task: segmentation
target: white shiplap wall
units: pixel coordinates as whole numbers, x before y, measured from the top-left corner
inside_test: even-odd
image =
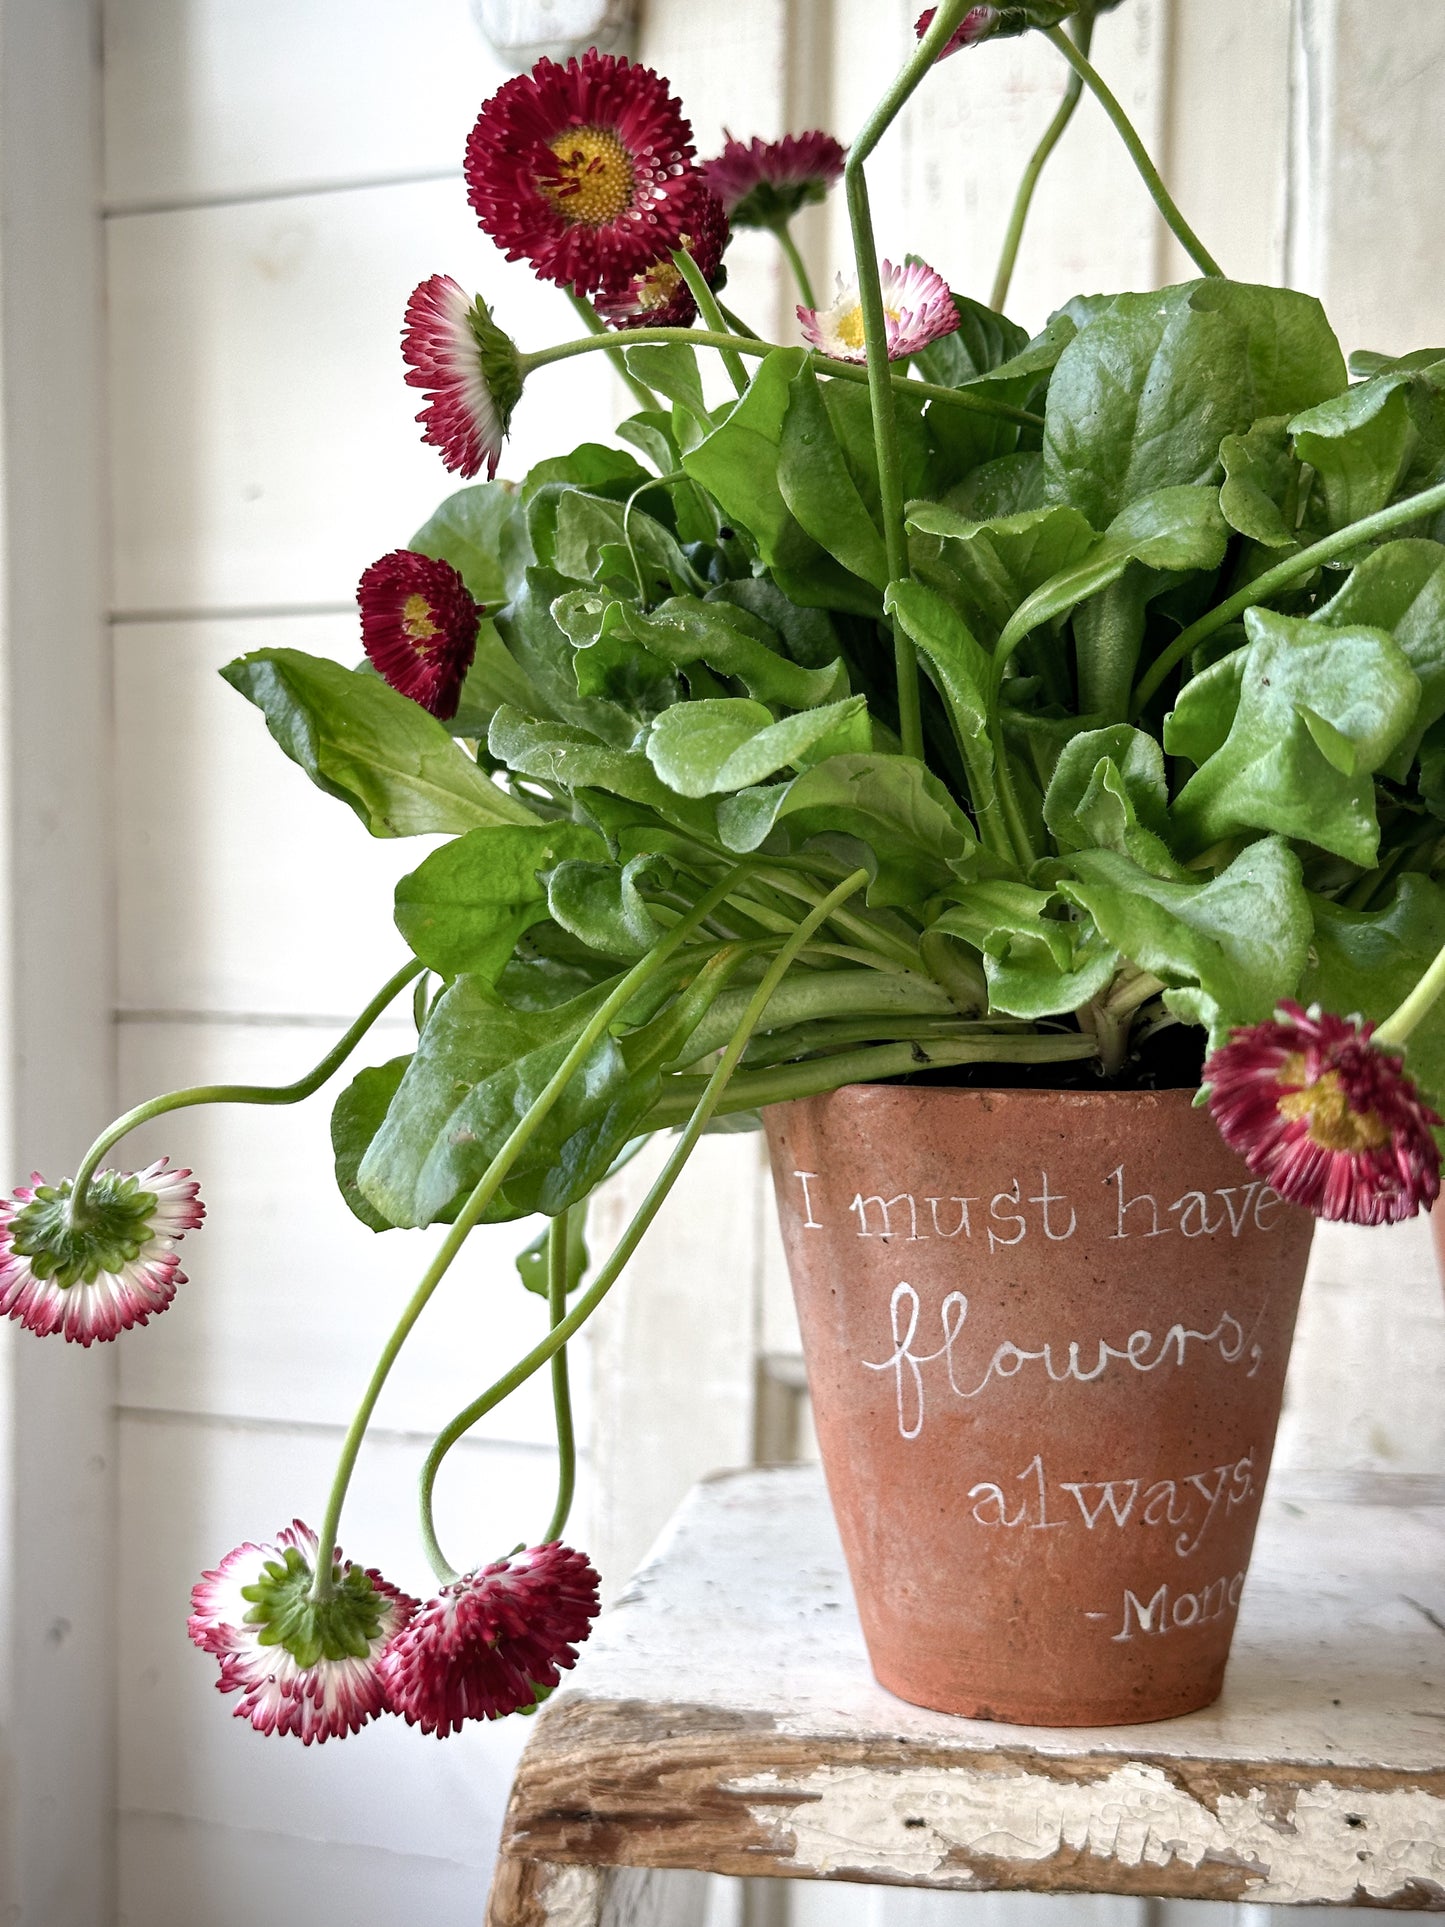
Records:
[[[487,290],[505,324],[532,341],[576,332],[564,299],[498,259],[467,210],[458,164],[477,105],[504,77],[459,0],[108,0],[105,10],[106,245],[109,298],[113,657],[117,737],[119,1072],[122,1099],[216,1078],[284,1082],[308,1065],[402,958],[389,917],[390,886],[425,846],[377,841],[282,758],[255,712],[214,673],[235,653],[280,644],[355,660],[354,584],[369,560],[406,539],[453,484],[413,424],[419,398],[403,384],[397,337],[406,294],[437,269]],[[211,1215],[186,1252],[191,1282],[165,1319],[120,1346],[119,1918],[151,1927],[238,1927],[261,1907],[277,1927],[308,1920],[317,1902],[369,1924],[479,1919],[520,1722],[434,1743],[393,1721],[323,1750],[263,1739],[233,1720],[183,1630],[189,1583],[228,1546],[321,1511],[342,1429],[433,1241],[426,1233],[376,1238],[349,1217],[331,1182],[326,1115],[335,1086],[299,1110],[192,1111],[139,1139],[195,1165]],[[419,1593],[430,1588],[413,1529],[415,1475],[430,1434],[542,1330],[545,1315],[510,1270],[518,1230],[477,1233],[416,1335],[384,1396],[344,1523],[345,1547]],[[542,1528],[553,1498],[549,1399],[541,1379],[456,1453],[441,1481],[442,1536],[459,1562],[491,1554]],[[513,469],[610,425],[610,397],[582,365],[534,383],[517,420]],[[404,1006],[356,1061],[379,1061],[405,1047]]]
[[[232,653],[273,642],[353,655],[350,595],[362,566],[411,532],[448,484],[414,429],[395,344],[405,293],[433,269],[483,286],[524,341],[573,332],[566,306],[491,254],[464,207],[456,161],[477,101],[501,79],[458,0],[106,0],[105,77],[119,877],[117,920],[122,1096],[204,1077],[293,1075],[394,964],[384,893],[415,851],[377,843],[283,762],[253,712],[212,673]],[[320,1506],[340,1429],[428,1239],[371,1239],[333,1198],[321,1098],[301,1113],[192,1114],[161,1136],[203,1174],[213,1217],[188,1254],[193,1284],[168,1317],[121,1349],[120,1917],[164,1927],[252,1920],[259,1896],[277,1927],[308,1918],[316,1895],[369,1923],[477,1918],[517,1727],[434,1745],[392,1726],[318,1753],[263,1741],[229,1718],[180,1625],[190,1578],[229,1544]],[[1442,15],[1436,0],[1408,0],[1382,47],[1367,0],[1131,0],[1099,30],[1098,56],[1168,163],[1182,203],[1235,275],[1296,274],[1325,292],[1350,342],[1397,347],[1439,335],[1432,254]],[[759,1429],[753,1356],[792,1345],[753,1144],[714,1145],[675,1204],[676,1241],[651,1246],[603,1328],[597,1438],[605,1473],[593,1547],[620,1572],[696,1469],[750,1455]],[[1445,1320],[1418,1227],[1368,1242],[1330,1239],[1312,1280],[1286,1447],[1299,1462],[1440,1469]],[[725,9],[653,0],[642,49],[683,92],[707,150],[725,122],[742,136],[819,122],[849,133],[904,44],[913,7],[902,0],[737,0]],[[985,288],[1016,172],[1062,80],[1050,51],[1030,44],[953,62],[879,161],[873,198],[885,247],[918,249],[974,292]],[[423,1439],[538,1323],[508,1275],[512,1235],[482,1237],[420,1332],[388,1395],[347,1521],[347,1548],[420,1588],[409,1493]],[[1079,286],[1146,285],[1186,271],[1087,100],[1039,197],[1010,304],[1030,324]],[[545,1393],[535,1389],[461,1452],[442,1499],[449,1539],[478,1549],[534,1529],[550,1489]],[[523,402],[511,469],[610,425],[609,399],[584,362],[554,373]],[[919,1924],[960,1911],[948,1898],[798,1889],[795,1922]],[[761,240],[744,237],[729,298],[765,323],[789,304]],[[820,275],[847,260],[836,210],[809,234]],[[1065,1904],[1017,1899],[1012,1914],[1059,1917]],[[752,1895],[753,1927],[783,1895]],[[662,1344],[691,1340],[695,1373]]]

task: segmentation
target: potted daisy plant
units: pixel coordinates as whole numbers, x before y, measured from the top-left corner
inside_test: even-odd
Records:
[[[1184,219],[1088,53],[1098,0],[944,5],[924,15],[900,72],[848,150],[824,132],[729,144],[705,163],[663,78],[612,55],[538,64],[483,104],[464,158],[469,201],[488,236],[570,294],[584,325],[576,339],[523,349],[479,297],[438,273],[411,296],[401,343],[425,438],[464,485],[361,578],[358,668],[268,648],[224,670],[286,753],[376,836],[444,836],[395,891],[404,962],[331,1053],[294,1085],[170,1092],[116,1121],[63,1183],[32,1182],[4,1206],[0,1310],[82,1347],[146,1324],[183,1285],[178,1248],[203,1216],[195,1177],[165,1161],[131,1173],[105,1160],[137,1123],[202,1102],[299,1102],[329,1080],[404,992],[418,1020],[414,1049],[351,1075],[330,1121],[341,1192],[371,1228],[446,1225],[349,1430],[319,1523],[233,1550],[196,1584],[190,1631],[253,1726],[321,1741],[394,1713],[433,1734],[531,1707],[556,1686],[597,1610],[596,1573],[563,1539],[573,1479],[565,1347],[613,1285],[704,1131],[762,1120],[772,1153],[826,1466],[876,1672],[898,1692],[952,1712],[1055,1723],[1161,1718],[1218,1693],[1250,1550],[1314,1216],[1383,1224],[1427,1208],[1438,1192],[1445,922],[1445,350],[1346,358],[1316,300],[1228,279]],[[548,1334],[443,1426],[421,1472],[421,1537],[436,1589],[424,1603],[337,1551],[346,1487],[385,1375],[475,1225],[537,1214],[549,1225],[519,1264],[549,1308]],[[877,259],[866,163],[916,88],[949,85],[945,57],[1031,31],[1060,55],[1061,104],[1020,190],[991,298],[948,287],[940,265]],[[1084,91],[1107,113],[1199,276],[1164,291],[1078,296],[1031,336],[1006,316],[1008,280],[1037,173]],[[440,1548],[430,1506],[437,1466],[482,1415],[538,1370],[553,1376],[562,1464],[556,1510],[525,1551]],[[496,480],[514,410],[553,362],[603,354],[632,397],[614,443],[562,451],[517,481]],[[798,337],[774,343],[725,306],[728,240],[744,225],[771,230],[798,281]],[[589,1195],[650,1133],[674,1133],[670,1156],[614,1250],[591,1263],[580,1232]],[[798,209],[842,188],[855,256],[832,294],[815,295],[790,231]]]

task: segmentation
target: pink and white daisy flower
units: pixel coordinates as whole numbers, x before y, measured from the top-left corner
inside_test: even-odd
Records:
[[[517,347],[494,322],[480,295],[471,300],[451,277],[437,274],[420,284],[408,299],[402,341],[407,384],[427,391],[427,405],[416,418],[424,427],[423,441],[438,448],[447,467],[469,479],[485,468],[489,479],[494,477],[523,380]]]
[[[410,550],[398,550],[381,557],[364,571],[357,590],[365,654],[386,682],[397,692],[412,699],[443,721],[456,715],[464,680],[473,660],[482,610],[470,595],[460,574],[447,562]]]
[[[1443,1121],[1423,1100],[1397,1055],[1371,1041],[1374,1025],[1285,1002],[1272,1021],[1234,1029],[1228,1042],[1212,1053],[1202,1069],[1210,1109],[1225,1139],[1281,1196],[1325,1219],[1373,1225],[1411,1218],[1434,1201],[1440,1190],[1440,1154],[1431,1130]]]
[[[166,1309],[185,1280],[175,1247],[181,1237],[201,1224],[204,1214],[197,1183],[188,1169],[173,1170],[165,1157],[135,1174],[106,1169],[92,1176],[79,1212],[72,1216],[72,1180],[51,1187],[36,1172],[31,1183],[0,1203],[0,1312],[40,1335],[57,1335],[83,1346],[110,1340]]]
[[[562,67],[544,56],[530,72],[508,81],[485,103],[468,141],[464,165],[470,202],[483,228],[511,260],[526,257],[539,277],[586,292],[616,286],[678,245],[695,175],[692,130],[664,80],[651,69],[591,49]]]
[[[613,328],[689,326],[697,315],[696,301],[672,258],[664,258],[632,275],[618,290],[604,290],[592,297],[597,311]],[[692,208],[678,245],[690,254],[710,287],[718,285],[723,254],[729,238],[729,225],[720,200],[700,184],[695,188]]]
[[[889,360],[899,359],[915,353],[959,328],[959,316],[946,281],[931,268],[917,260],[896,268],[885,259],[880,270]],[[857,278],[846,280],[839,274],[834,301],[826,308],[814,309],[798,306],[797,315],[807,342],[832,359],[860,363],[866,360],[863,316]]]
[[[560,1669],[570,1668],[598,1610],[598,1576],[584,1555],[557,1542],[518,1553],[459,1579],[426,1604],[393,1640],[382,1663],[393,1709],[425,1731],[444,1738],[469,1719],[492,1720],[529,1708],[560,1682]]]
[[[775,228],[789,221],[802,207],[820,202],[843,173],[847,150],[830,134],[816,130],[768,142],[756,137],[746,144],[727,134],[723,152],[701,166],[707,187],[717,196],[735,227]]]
[[[324,1602],[310,1597],[319,1546],[315,1532],[298,1520],[277,1534],[275,1544],[242,1544],[193,1587],[188,1631],[193,1643],[219,1661],[218,1691],[240,1694],[234,1713],[261,1732],[289,1734],[308,1744],[352,1733],[391,1708],[379,1666],[383,1649],[416,1611],[417,1603],[372,1570],[361,1570],[335,1553],[332,1569],[333,1591]]]

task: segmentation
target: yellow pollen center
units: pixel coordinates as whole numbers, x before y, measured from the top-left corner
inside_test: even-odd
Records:
[[[848,311],[837,324],[838,337],[845,347],[856,350],[865,347],[865,337],[861,303]],[[896,324],[900,318],[898,310],[885,306],[885,313],[888,319]]]
[[[1336,1072],[1327,1070],[1315,1081],[1279,1097],[1277,1109],[1288,1120],[1305,1122],[1311,1141],[1332,1152],[1353,1153],[1381,1149],[1390,1143],[1390,1131],[1376,1112],[1354,1110]],[[1287,1058],[1279,1073],[1281,1082],[1301,1082],[1306,1074],[1303,1056],[1297,1053]]]
[[[666,306],[682,282],[682,275],[671,262],[659,262],[639,273],[634,280],[634,288],[637,305],[642,311],[651,312]]]
[[[407,636],[417,647],[419,653],[424,653],[424,646],[442,633],[432,618],[431,606],[424,594],[417,592],[407,597],[402,613],[402,627]]]
[[[538,183],[543,193],[570,223],[601,227],[616,219],[632,204],[636,178],[629,156],[615,133],[603,128],[585,127],[565,130],[549,144],[555,163],[555,173]]]

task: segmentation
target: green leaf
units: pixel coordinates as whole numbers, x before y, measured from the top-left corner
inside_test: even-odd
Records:
[[[462,975],[443,993],[430,1012],[415,1054],[359,1169],[359,1183],[369,1202],[393,1223],[420,1226],[452,1218],[517,1124],[524,1118],[613,987],[608,982],[564,1005],[536,1011],[515,1010],[481,979]],[[538,1210],[550,1216],[586,1198],[627,1142],[637,1136],[660,1091],[662,1066],[673,1061],[742,954],[734,946],[708,978],[709,966],[656,1017],[622,1039],[606,1033],[594,1045],[547,1117],[526,1145],[486,1214],[486,1221],[503,1221]],[[696,964],[675,958],[670,974],[673,983]]]
[[[481,603],[505,602],[514,593],[532,556],[518,493],[502,482],[488,482],[463,488],[446,499],[407,545],[415,551],[447,562],[460,573],[470,594]]]
[[[1001,879],[983,879],[953,889],[948,906],[930,926],[930,931],[955,937],[970,944],[987,956],[1004,956],[1013,937],[1023,936],[1040,942],[1061,970],[1073,964],[1077,926],[1047,914],[1060,900],[1057,891],[1035,889],[1018,882]]]
[[[1074,1012],[1104,991],[1121,964],[1119,952],[1088,923],[1059,926],[1078,933],[1077,945],[1068,966],[1060,966],[1049,940],[1040,932],[1019,932],[998,955],[986,955],[984,962],[991,1011],[1033,1020]]]
[[[1249,649],[1245,646],[1235,649],[1192,677],[1181,691],[1173,710],[1166,715],[1163,728],[1164,751],[1201,766],[1225,744],[1238,709]]]
[[[760,848],[781,825],[797,846],[818,835],[857,838],[875,869],[867,900],[874,905],[915,905],[970,872],[978,849],[971,825],[943,785],[922,764],[907,756],[835,755],[788,782],[727,796],[717,807],[719,829],[726,847],[742,854]]]
[[[572,490],[622,501],[650,477],[629,454],[608,445],[585,442],[566,454],[544,459],[529,471],[520,490],[521,503],[528,505],[545,490],[556,491],[559,484]]]
[[[804,362],[790,383],[790,399],[781,430],[777,476],[783,499],[803,530],[852,573],[881,591],[887,584],[888,572],[884,541],[852,477],[810,363]]]
[[[637,733],[640,718],[627,704],[602,693],[585,693],[580,689],[574,663],[574,645],[552,616],[557,599],[576,586],[551,568],[533,567],[526,571],[523,585],[498,621],[512,655],[520,665],[535,693],[533,700],[499,705],[533,714],[544,713],[581,728],[614,747],[627,748]]]
[[[683,407],[700,420],[706,422],[708,417],[696,352],[685,342],[645,343],[623,350],[625,360],[630,371],[647,386]]]
[[[382,1122],[411,1059],[404,1054],[380,1066],[363,1069],[339,1095],[332,1110],[331,1133],[336,1181],[344,1201],[355,1216],[375,1232],[394,1228],[392,1220],[380,1213],[360,1189],[357,1177],[359,1165]]]
[[[348,803],[374,836],[385,837],[432,833],[454,834],[489,824],[535,822],[532,811],[497,787],[455,742],[445,727],[413,701],[394,692],[380,678],[293,650],[270,648],[240,658],[222,668],[222,677],[261,709],[273,738],[322,790]]]
[[[783,653],[778,635],[749,611],[724,601],[681,596],[670,598],[646,613],[631,602],[584,590],[564,595],[554,606],[554,615],[579,645],[578,672],[580,678],[589,642],[621,638],[638,645],[658,659],[686,673],[700,663],[719,676],[737,680],[754,700],[800,710],[832,702],[848,694],[847,671],[838,658],[823,668],[804,668]]]
[[[1129,501],[1164,487],[1217,482],[1221,438],[1245,432],[1261,416],[1295,413],[1339,393],[1346,379],[1342,356],[1317,301],[1290,291],[1237,284],[1211,278],[1150,294],[1121,295],[1066,346],[1050,381],[1043,453],[1050,498],[1079,507],[1095,527],[1104,527]]]
[[[1172,486],[1134,497],[1088,550],[1032,591],[1014,610],[1000,637],[999,649],[1006,654],[1026,633],[1061,615],[1119,580],[1133,561],[1152,569],[1173,572],[1213,569],[1222,561],[1229,539],[1215,489],[1198,486]],[[1122,683],[1127,692],[1128,674],[1120,675],[1118,665],[1092,665],[1090,675],[1114,689]]]
[[[616,579],[631,589],[638,586],[633,563],[634,556],[649,594],[699,589],[703,585],[672,535],[657,521],[634,504],[629,515],[625,505],[568,488],[557,501],[553,561],[558,572],[577,581]]]
[[[1306,1004],[1317,1002],[1332,1011],[1380,1022],[1402,1002],[1445,943],[1445,888],[1422,875],[1403,875],[1385,908],[1377,912],[1356,911],[1320,897],[1311,898],[1315,929],[1309,965],[1301,982],[1300,997]],[[1438,1002],[1410,1036],[1405,1052],[1406,1064],[1437,1111],[1445,1104],[1445,1004]]]
[[[776,349],[760,362],[744,395],[717,427],[682,457],[686,472],[709,492],[729,524],[746,529],[783,592],[805,606],[830,606],[871,616],[877,614],[877,596],[843,569],[801,526],[785,501],[778,475],[783,427],[791,399],[791,383],[809,358],[806,349]]]
[[[1173,821],[1186,842],[1197,849],[1242,830],[1264,829],[1312,843],[1364,868],[1374,865],[1379,837],[1373,776],[1408,730],[1419,701],[1420,684],[1403,652],[1386,632],[1367,627],[1329,628],[1255,607],[1245,613],[1245,627],[1250,640],[1242,671],[1239,700],[1226,741],[1199,767],[1174,804]],[[1171,748],[1178,739],[1177,731],[1165,735]]]
[[[547,905],[554,922],[601,956],[633,961],[648,953],[665,933],[641,891],[644,881],[665,889],[673,874],[670,864],[658,853],[644,851],[623,864],[578,860],[562,861],[547,879]]]
[[[1168,827],[1168,790],[1162,753],[1155,738],[1123,724],[1077,734],[1063,747],[1044,801],[1044,819],[1060,850],[1065,853],[1095,847],[1126,854],[1156,876],[1179,878],[1184,874],[1163,839]]]
[[[604,855],[604,841],[593,831],[571,823],[505,825],[473,831],[443,846],[396,884],[394,920],[413,952],[430,969],[448,978],[468,971],[494,982],[523,932],[547,913],[547,888],[538,873],[566,859]]]
[[[1003,315],[966,296],[954,292],[952,299],[959,320],[956,330],[934,342],[913,357],[913,364],[925,380],[936,385],[955,387],[990,372],[1013,358],[1028,346],[1027,332]]]
[[[994,747],[989,730],[989,658],[957,611],[940,595],[917,580],[911,579],[890,585],[885,605],[917,648],[945,700],[964,764],[975,815],[981,820],[997,808]]]
[[[1292,452],[1286,417],[1280,416],[1257,421],[1244,433],[1223,437],[1219,453],[1225,476],[1220,492],[1221,510],[1230,527],[1268,548],[1294,547],[1298,538],[1293,516],[1286,512],[1300,488],[1302,467]]]
[[[908,512],[907,526],[918,548],[917,538],[934,537],[938,562],[976,610],[992,637],[1001,632],[1019,605],[1038,587],[1094,553],[1100,538],[1078,509],[1054,505],[978,522],[941,503],[915,503]]]
[[[1332,627],[1368,626],[1391,632],[1421,682],[1421,698],[1409,732],[1381,767],[1395,781],[1405,782],[1426,730],[1445,714],[1445,546],[1430,540],[1412,538],[1390,542],[1371,552],[1351,573],[1340,592],[1312,616],[1314,621]]]
[[[1329,529],[1339,529],[1388,505],[1403,477],[1417,437],[1409,408],[1409,375],[1393,372],[1348,390],[1296,416],[1289,424],[1297,456],[1316,470],[1325,501]]]
[[[549,1267],[550,1225],[517,1255],[515,1262],[524,1288],[544,1299],[549,1298]],[[586,1212],[578,1209],[569,1214],[566,1231],[565,1276],[565,1295],[570,1296],[582,1283],[591,1260],[586,1241]]]
[[[554,786],[569,794],[596,789],[642,805],[675,825],[711,843],[716,838],[712,806],[696,807],[663,785],[641,750],[619,750],[599,743],[585,731],[562,723],[536,721],[509,710],[499,710],[493,720],[489,740],[490,754],[517,773]]]
[[[1060,890],[1092,916],[1102,936],[1138,967],[1171,985],[1200,990],[1211,1014],[1242,1023],[1268,1018],[1279,1000],[1295,991],[1307,958],[1313,924],[1298,859],[1283,841],[1271,836],[1247,846],[1219,876],[1196,885],[1157,878],[1123,855],[1098,850],[1079,852],[1069,860],[1074,880],[1061,882]]]
[[[712,699],[679,704],[656,719],[645,746],[648,757],[663,782],[684,796],[696,798],[757,785],[781,769],[819,761],[833,754],[871,751],[871,730],[863,697],[852,697],[842,702],[798,712],[777,722],[763,705],[746,699]]]
[[[528,676],[510,654],[494,622],[484,619],[479,625],[476,653],[463,685],[456,715],[446,723],[451,736],[484,741],[492,714],[505,703],[526,708],[537,702],[537,691]]]

